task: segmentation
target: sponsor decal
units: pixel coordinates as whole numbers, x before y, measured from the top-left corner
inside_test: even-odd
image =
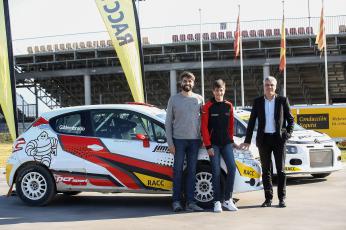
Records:
[[[83,186],[87,185],[87,179],[82,177],[70,176],[65,176],[57,174],[58,175],[54,175],[57,184],[58,183],[63,183],[67,185],[78,186]]]
[[[297,171],[301,171],[301,169],[297,167],[290,166],[286,166],[285,169],[285,171],[293,171],[293,172]]]
[[[260,173],[258,172],[253,168],[244,164],[239,161],[236,160],[236,165],[240,175],[244,177],[253,178],[260,178]]]
[[[47,132],[43,130],[36,139],[29,141],[27,145],[26,144],[25,152],[26,152],[28,156],[32,156],[36,162],[37,161],[38,161],[44,164],[49,167],[51,163],[52,155],[57,155],[57,138],[49,137]]]
[[[329,114],[298,114],[297,117],[297,123],[303,127],[307,129],[329,129]]]
[[[157,145],[152,152],[166,153],[170,153],[168,147],[169,146]]]
[[[63,130],[74,131],[78,131],[80,132],[85,131],[85,127],[80,126],[74,127],[76,126],[72,126],[60,125],[59,128],[59,130]]]
[[[165,180],[163,179],[150,176],[144,174],[138,173],[134,172],[136,173],[134,173],[143,184],[147,187],[155,188],[160,189],[167,190],[171,190],[173,185],[172,181]]]

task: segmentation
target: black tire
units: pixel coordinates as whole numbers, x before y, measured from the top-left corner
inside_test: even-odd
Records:
[[[31,206],[43,206],[48,204],[54,198],[56,194],[56,190],[55,181],[49,171],[45,167],[38,165],[29,165],[19,171],[18,176],[16,180],[16,190],[18,195],[22,201]]]
[[[330,175],[332,173],[321,173],[317,174],[310,174],[315,178],[324,178]]]
[[[200,164],[197,166],[196,175],[196,181],[195,188],[194,197],[197,202],[198,205],[204,208],[209,208],[213,207],[214,196],[214,192],[212,184],[212,175],[211,166],[206,164]],[[225,181],[225,177],[221,172],[221,194],[223,191]]]
[[[73,196],[77,195],[81,193],[80,191],[65,191],[67,192],[62,192],[63,195],[69,196]]]

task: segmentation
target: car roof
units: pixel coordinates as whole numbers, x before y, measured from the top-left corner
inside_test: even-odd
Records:
[[[141,104],[104,104],[100,105],[90,105],[76,106],[57,109],[47,112],[44,113],[40,116],[43,117],[49,120],[49,119],[63,114],[80,111],[94,110],[99,109],[97,110],[108,109],[120,109],[129,110],[141,113],[146,115],[153,116],[164,113],[165,111],[156,107],[151,105]]]

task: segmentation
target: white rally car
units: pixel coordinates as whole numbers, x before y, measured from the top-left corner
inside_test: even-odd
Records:
[[[285,168],[286,174],[310,174],[316,178],[324,178],[331,174],[331,172],[342,169],[341,156],[341,152],[335,142],[328,135],[311,130],[305,129],[297,124],[295,124],[292,136],[287,142],[286,147],[286,157]],[[250,112],[245,110],[236,110],[235,113],[238,118],[240,118],[235,125],[236,135],[244,140],[246,132],[247,123],[250,117]],[[255,142],[256,133],[253,134],[252,142],[250,149],[253,154],[256,158],[260,158]],[[273,169],[273,173],[276,174],[276,171],[274,158],[272,155]]]
[[[83,191],[108,192],[145,192],[170,193],[172,188],[173,155],[169,153],[164,130],[165,111],[149,105],[134,103],[129,104],[83,106],[60,109],[45,113],[32,124],[13,144],[13,152],[7,162],[6,170],[8,186],[15,185],[18,196],[26,203],[30,205],[44,205],[49,203],[57,193],[73,195]],[[242,192],[258,190],[262,189],[261,170],[259,162],[253,158],[250,152],[235,151],[237,169],[234,192]],[[202,205],[210,205],[213,199],[213,192],[211,180],[211,170],[207,153],[205,149],[201,148],[198,159],[195,192],[195,198]],[[223,177],[225,177],[226,167],[222,161]],[[236,137],[235,142],[241,143]]]

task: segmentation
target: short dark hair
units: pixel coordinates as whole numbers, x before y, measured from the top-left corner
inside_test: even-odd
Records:
[[[213,89],[218,89],[223,87],[224,89],[226,86],[226,84],[224,80],[222,79],[218,79],[216,80],[215,80],[213,85]]]
[[[180,78],[180,80],[183,80],[183,78],[192,79],[194,81],[195,81],[195,77],[193,73],[187,71],[183,71],[185,72],[181,73]]]

